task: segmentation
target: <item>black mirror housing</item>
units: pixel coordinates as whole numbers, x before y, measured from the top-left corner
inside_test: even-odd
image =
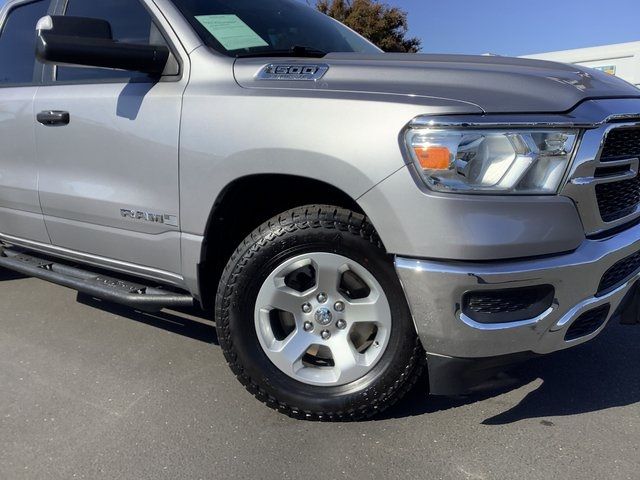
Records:
[[[140,72],[155,76],[162,75],[170,55],[169,49],[164,46],[143,45],[117,42],[113,39],[111,26],[107,21],[96,19],[79,17],[47,16],[40,20],[36,28],[37,32],[36,53],[37,58],[44,63],[77,65],[117,69]]]

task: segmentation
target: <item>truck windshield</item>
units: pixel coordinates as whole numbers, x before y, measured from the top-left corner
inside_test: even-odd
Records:
[[[332,52],[381,53],[378,48],[345,26],[297,0],[172,0],[192,25],[207,45],[226,55],[237,57],[282,56],[321,57]]]

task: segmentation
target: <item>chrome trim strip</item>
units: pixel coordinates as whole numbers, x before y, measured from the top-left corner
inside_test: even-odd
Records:
[[[511,329],[534,325],[545,319],[554,311],[554,307],[552,306],[540,315],[531,319],[507,323],[499,323],[489,324],[476,322],[465,314],[461,312],[459,314],[459,319],[470,327],[480,330],[491,331]]]
[[[519,129],[526,128],[566,128],[570,129],[585,128],[595,128],[599,125],[596,123],[583,123],[568,121],[564,122],[560,121],[509,121],[500,122],[490,121],[488,116],[478,117],[474,117],[467,119],[452,120],[451,118],[425,116],[427,117],[418,117],[412,120],[409,125],[412,128],[457,128],[480,129],[515,128]]]
[[[481,129],[506,128],[516,128],[520,129],[525,128],[562,128],[575,129],[579,128],[590,129],[597,128],[608,123],[625,119],[630,121],[635,119],[640,121],[640,115],[635,114],[633,115],[613,115],[608,117],[601,121],[592,122],[586,121],[555,121],[542,119],[533,121],[493,121],[491,116],[466,117],[462,117],[455,119],[444,117],[418,116],[409,123],[410,128],[458,128]]]
[[[595,167],[600,168],[624,166],[629,166],[629,171],[621,174],[616,174],[599,177],[594,176],[573,178],[569,180],[572,184],[579,186],[600,184],[618,182],[633,179],[637,176],[640,164],[640,160],[636,158],[627,160],[611,162],[606,162],[606,164],[601,167]]]
[[[98,256],[65,248],[12,236],[0,233],[0,242],[10,245],[21,247],[42,253],[72,261],[76,261],[97,267],[111,270],[130,275],[157,281],[179,287],[184,288],[184,278],[180,275],[174,273],[121,261]]]
[[[629,288],[640,278],[640,272],[637,273],[626,282],[611,292],[603,296],[597,297],[592,297],[585,300],[577,305],[564,315],[551,329],[551,331],[558,331],[563,329],[579,316],[588,311],[606,304],[616,303],[620,301]],[[614,313],[612,310],[610,314]]]
[[[550,128],[574,128],[593,129],[612,122],[625,122],[640,121],[640,97],[638,98],[591,100],[585,101],[569,113],[549,114],[527,114],[523,113],[447,116],[438,116],[422,115],[415,118],[409,123],[408,128]]]
[[[605,119],[602,123],[623,122],[636,121],[640,121],[640,114],[636,113],[631,114],[615,114],[611,115]]]

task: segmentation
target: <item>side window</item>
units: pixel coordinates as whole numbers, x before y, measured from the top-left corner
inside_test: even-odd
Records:
[[[166,45],[164,38],[154,23],[150,14],[139,0],[68,0],[65,16],[85,17],[106,20],[111,24],[114,39],[121,42],[151,45]],[[112,80],[147,79],[146,75],[142,73],[121,71],[111,69],[63,66],[57,67],[56,81],[64,82],[82,81],[86,82]]]
[[[36,36],[35,28],[39,19],[47,15],[50,0],[39,0],[31,3],[23,4],[11,10],[0,34],[0,86],[5,85],[33,84],[34,79]]]

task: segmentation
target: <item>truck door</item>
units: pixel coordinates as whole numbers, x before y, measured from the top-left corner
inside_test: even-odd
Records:
[[[12,3],[4,18],[0,18],[2,24],[0,32],[0,237],[6,240],[28,240],[48,244],[49,240],[43,219],[37,190],[38,178],[38,169],[34,136],[33,102],[38,86],[38,74],[42,72],[35,59],[35,26],[39,18],[47,14],[49,0]]]
[[[188,79],[177,62],[176,44],[164,29],[153,3],[136,0],[67,0],[63,15],[101,19],[110,22],[114,39],[127,42],[170,46],[173,52],[175,69],[159,80],[139,73],[108,69],[67,66],[49,67],[45,73],[48,83],[40,88],[35,99],[35,113],[43,119],[36,127],[36,140],[41,167],[39,190],[46,225],[53,245],[96,256],[94,262],[110,264],[115,261],[135,266],[150,267],[165,272],[180,273],[180,254],[178,168],[178,143],[182,96]]]

